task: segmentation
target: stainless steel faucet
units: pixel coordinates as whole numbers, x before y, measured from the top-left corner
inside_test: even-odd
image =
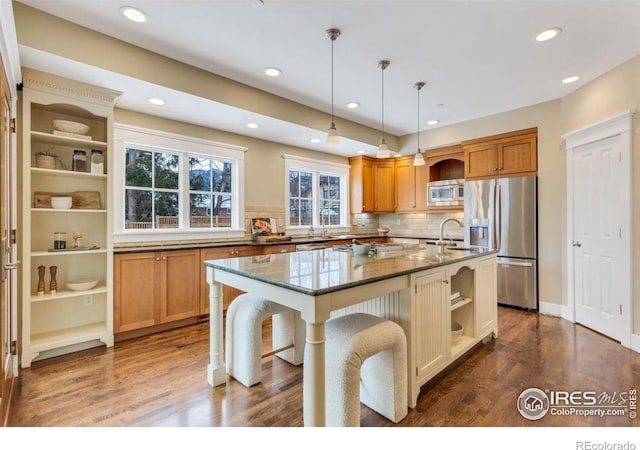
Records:
[[[440,227],[439,239],[436,244],[439,246],[439,250],[442,251],[447,244],[443,237],[445,224],[450,221],[456,222],[460,227],[463,227],[463,225],[459,220],[452,218],[446,218],[441,222]],[[451,243],[452,245],[452,241],[451,239]]]

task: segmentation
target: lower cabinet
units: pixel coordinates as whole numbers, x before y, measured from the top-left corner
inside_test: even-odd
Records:
[[[200,287],[200,251],[196,249],[171,251],[116,254],[114,258],[114,333],[122,333],[196,317],[199,311]]]
[[[208,260],[261,255],[263,249],[259,246],[235,246],[233,247],[228,247],[206,248],[200,249],[200,255],[199,270],[200,276],[199,315],[205,315],[209,314],[209,287],[206,276],[206,268],[204,265],[204,261]],[[231,301],[239,295],[243,293],[243,291],[229,286],[223,285],[223,308],[226,312]]]
[[[409,352],[409,406],[415,407],[421,386],[427,382],[490,335],[497,337],[497,304],[496,259],[495,255],[488,255],[432,269],[412,275],[411,308],[407,311],[409,320],[405,321],[404,329],[408,336]],[[459,331],[454,334],[452,330],[453,323]]]
[[[415,297],[412,318],[418,326],[415,330],[416,334],[415,339],[416,358],[415,363],[416,377],[415,381],[419,386],[446,367],[449,360],[449,334],[447,329],[449,309],[447,303],[447,269],[441,270],[434,270],[429,273],[415,278]]]

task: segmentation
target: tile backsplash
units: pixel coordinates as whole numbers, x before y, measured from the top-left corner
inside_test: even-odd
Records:
[[[463,223],[463,212],[452,212],[448,213],[419,213],[397,214],[384,214],[378,216],[379,226],[385,226],[391,229],[390,234],[395,235],[399,235],[436,238],[439,237],[440,223],[447,218],[454,218]],[[464,229],[452,222],[446,224],[444,230],[444,237],[464,239]]]
[[[351,233],[358,234],[376,234],[379,227],[383,226],[390,227],[392,235],[400,235],[426,237],[438,237],[440,224],[443,219],[451,217],[463,221],[463,212],[454,212],[452,213],[416,213],[394,214],[351,214]],[[266,217],[275,219],[279,231],[285,231],[285,209],[281,206],[268,205],[266,206],[245,206],[245,228],[249,240],[251,235],[250,218],[255,217]],[[445,237],[458,238],[462,239],[464,235],[463,229],[459,227],[454,223],[448,223],[445,227]]]

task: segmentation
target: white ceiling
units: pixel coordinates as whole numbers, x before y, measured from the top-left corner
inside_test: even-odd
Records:
[[[380,58],[392,61],[384,73],[385,91],[385,130],[395,135],[414,133],[418,127],[415,81],[428,82],[420,95],[420,130],[428,130],[427,119],[440,119],[438,127],[559,98],[640,53],[640,1],[632,0],[565,1],[561,0],[380,1],[264,0],[264,5],[258,0],[20,0],[33,7],[150,50],[326,112],[331,111],[330,70],[331,43],[324,31],[334,26],[343,32],[334,44],[335,64],[335,115],[381,129],[381,73],[377,65]],[[119,102],[121,107],[308,148],[351,156],[363,145],[350,141],[336,149],[308,142],[311,137],[323,137],[323,130],[312,130],[174,91],[161,92],[157,86],[20,46],[21,64],[79,80],[101,84],[125,93]],[[124,4],[144,10],[149,21],[137,25],[123,18],[118,9]],[[563,33],[552,41],[537,43],[534,38],[538,32],[551,27],[562,27]],[[167,105],[153,108],[146,101],[150,92],[166,97]],[[284,72],[278,79],[264,76],[264,68],[275,66]],[[207,123],[202,123],[202,113],[193,118],[194,104],[211,112]],[[579,82],[565,86],[560,80],[571,75],[580,75]],[[252,116],[262,127],[249,131],[245,125]],[[360,102],[360,109],[348,110],[345,104],[351,101]]]

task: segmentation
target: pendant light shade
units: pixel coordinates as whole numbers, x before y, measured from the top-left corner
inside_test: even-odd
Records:
[[[426,82],[417,82],[414,86],[417,91],[418,102],[417,100],[417,132],[418,148],[414,158],[413,165],[416,166],[420,166],[425,165],[424,156],[421,154],[420,145],[420,91],[424,86]]]
[[[387,158],[391,156],[387,145],[385,140],[384,127],[384,71],[390,63],[388,60],[381,60],[378,64],[381,70],[381,76],[382,84],[381,82],[382,90],[381,88],[382,98],[382,135],[379,146],[376,156],[378,158]]]
[[[334,63],[333,46],[334,42],[340,34],[340,30],[333,28],[326,30],[326,35],[331,41],[331,124],[327,132],[325,143],[331,145],[336,145],[340,143],[340,139],[335,125],[334,118]]]

